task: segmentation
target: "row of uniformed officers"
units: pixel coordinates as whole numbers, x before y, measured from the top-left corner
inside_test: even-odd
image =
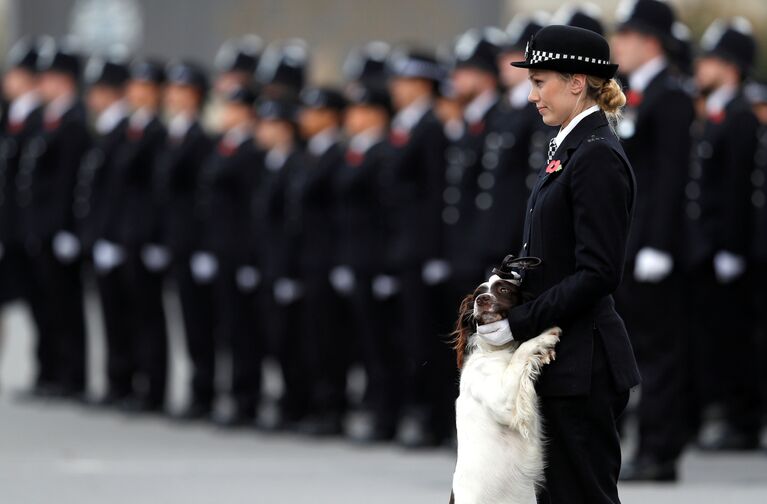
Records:
[[[448,343],[458,304],[507,253],[526,254],[522,234],[528,193],[546,162],[546,146],[553,135],[528,99],[527,73],[508,64],[523,59],[527,40],[549,20],[537,14],[517,16],[506,30],[470,30],[457,39],[447,64],[425,51],[370,43],[351,53],[344,67],[344,90],[304,85],[309,50],[299,39],[270,44],[263,54],[257,36],[228,41],[218,54],[213,84],[199,63],[91,58],[85,66],[71,49],[48,40],[23,39],[9,55],[3,80],[4,103],[0,149],[0,298],[28,300],[38,334],[36,395],[83,398],[86,386],[83,278],[95,279],[105,328],[108,394],[97,402],[129,411],[164,411],[169,358],[163,290],[171,285],[180,297],[187,351],[192,370],[190,403],[178,416],[187,419],[212,419],[221,424],[295,429],[316,434],[346,434],[360,440],[398,439],[405,446],[426,446],[452,439],[457,373]],[[627,465],[625,479],[673,479],[681,449],[697,432],[703,405],[725,402],[729,425],[716,447],[751,447],[759,426],[755,360],[760,284],[752,281],[767,270],[767,228],[764,189],[767,143],[751,106],[765,116],[767,93],[760,85],[743,86],[754,64],[754,41],[743,20],[715,22],[703,39],[693,78],[691,45],[666,2],[640,0],[620,15],[612,50],[623,74],[629,101],[617,129],[637,175],[638,193],[624,284],[616,300],[631,334],[644,380],[639,410],[641,442],[635,463]],[[279,362],[283,386],[278,404],[263,415],[262,361],[267,355]],[[603,31],[590,7],[557,13],[555,22]],[[346,373],[355,361],[363,365],[366,387],[359,404],[350,404]],[[720,363],[718,345],[750,349]],[[350,409],[364,411],[354,423],[344,423]],[[231,408],[216,407],[223,396],[231,398]]]

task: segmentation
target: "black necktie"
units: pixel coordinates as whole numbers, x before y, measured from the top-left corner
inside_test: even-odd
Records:
[[[547,163],[551,163],[552,160],[557,148],[556,139],[552,138],[549,143],[547,157]]]

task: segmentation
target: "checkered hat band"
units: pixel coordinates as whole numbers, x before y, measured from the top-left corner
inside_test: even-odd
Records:
[[[531,51],[529,63],[533,64],[553,60],[571,60],[602,65],[610,65],[610,61],[594,58],[582,56],[565,54],[533,50]]]

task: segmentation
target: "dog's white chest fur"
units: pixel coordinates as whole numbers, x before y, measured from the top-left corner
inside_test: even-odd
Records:
[[[553,348],[558,340],[559,329],[552,329],[520,345],[514,343],[501,349],[490,346],[475,339],[469,343],[475,347],[466,361],[461,372],[460,394],[456,402],[456,418],[458,441],[458,456],[453,482],[455,504],[526,504],[535,502],[535,485],[541,483],[543,475],[542,433],[534,385],[541,367],[554,359]]]

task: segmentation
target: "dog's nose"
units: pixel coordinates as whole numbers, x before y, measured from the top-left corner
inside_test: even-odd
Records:
[[[476,301],[477,305],[480,306],[487,306],[492,304],[493,302],[493,296],[488,293],[484,293],[477,296]]]

